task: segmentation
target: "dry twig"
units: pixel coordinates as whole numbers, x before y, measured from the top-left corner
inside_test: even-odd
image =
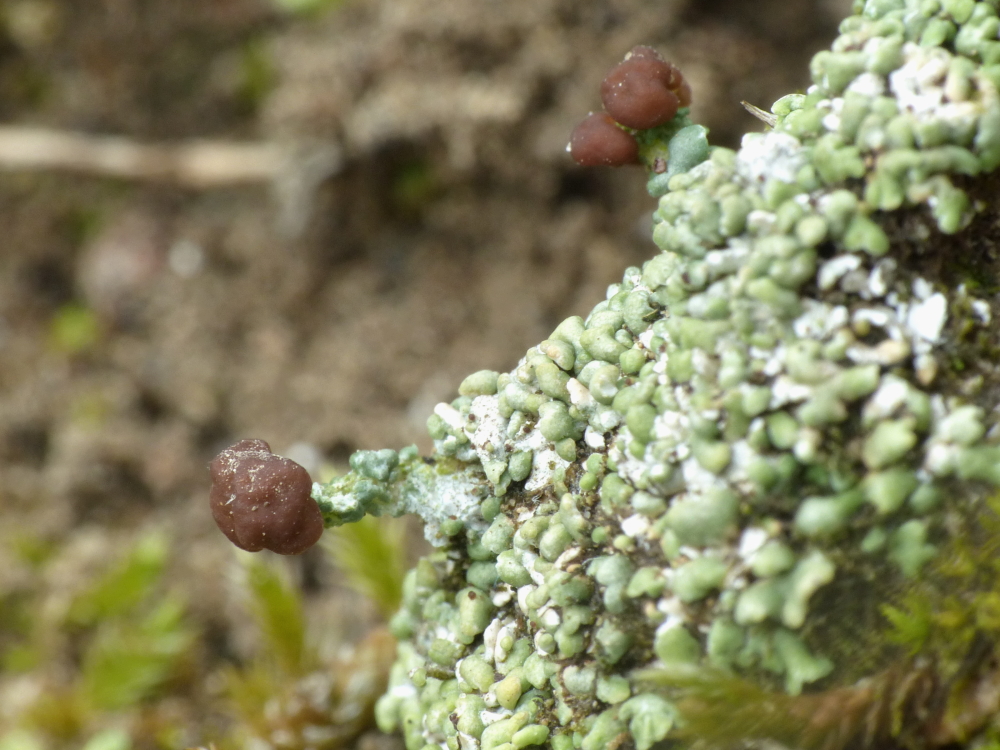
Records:
[[[208,189],[240,184],[273,182],[281,175],[290,156],[288,149],[273,143],[262,143],[200,140],[171,144],[143,144],[124,137],[100,136],[34,127],[0,126],[0,171],[67,171],[145,181],[168,182],[195,189]]]

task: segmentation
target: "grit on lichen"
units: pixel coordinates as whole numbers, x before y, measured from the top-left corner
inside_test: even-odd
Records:
[[[999,710],[994,649],[1000,621],[986,616],[997,596],[975,571],[985,563],[960,542],[980,528],[985,549],[995,549],[992,495],[1000,482],[996,232],[990,172],[1000,164],[1000,21],[995,0],[867,0],[841,25],[841,37],[812,61],[813,87],[775,102],[773,130],[746,136],[741,151],[705,147],[704,132],[684,119],[639,134],[640,157],[653,169],[648,188],[659,200],[652,237],[663,252],[639,268],[629,268],[587,318],[568,318],[509,373],[477,372],[428,420],[436,455],[422,460],[413,449],[356,453],[350,475],[313,490],[329,526],[369,513],[419,513],[439,550],[411,572],[393,629],[401,644],[389,691],[379,704],[380,726],[403,731],[409,749],[510,750],[534,745],[589,750],[630,742],[640,750],[683,730],[688,697],[714,675],[751,703],[783,691],[791,718],[815,706],[853,705],[845,725],[813,724],[803,746],[834,747],[858,739],[944,744],[976,738]],[[788,738],[787,726],[765,717],[743,727],[743,738]],[[952,620],[926,616],[945,593]]]

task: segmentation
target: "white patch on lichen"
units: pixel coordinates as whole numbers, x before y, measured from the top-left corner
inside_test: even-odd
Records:
[[[588,388],[576,378],[571,378],[567,383],[567,389],[569,392],[571,403],[582,410],[586,411],[591,409],[595,406],[596,402]]]
[[[825,291],[833,288],[841,278],[850,271],[858,269],[861,265],[861,258],[853,253],[834,257],[822,264],[818,270],[817,282],[820,289]]]
[[[942,443],[931,442],[926,448],[923,469],[936,476],[945,476],[951,474],[954,470],[960,450],[958,446]]]
[[[822,445],[823,437],[823,432],[816,428],[807,426],[800,428],[797,439],[792,449],[792,453],[800,462],[808,464],[814,463],[818,458],[818,451]]]
[[[763,547],[770,537],[769,533],[765,529],[758,527],[750,527],[745,529],[740,538],[738,549],[739,556],[746,562],[750,562],[751,558]]]
[[[979,106],[972,101],[949,101],[947,94],[947,78],[954,56],[941,47],[924,48],[908,41],[903,48],[904,64],[889,75],[890,86],[901,110],[908,111],[923,121],[935,120],[950,124],[973,124],[979,115]]]
[[[732,443],[732,456],[727,474],[729,481],[735,485],[747,484],[738,488],[748,493],[755,491],[756,485],[749,482],[748,468],[761,457],[750,445],[746,440],[740,440]],[[763,421],[757,418],[756,422],[763,425]]]
[[[497,617],[486,628],[483,635],[484,641],[484,658],[491,663],[495,660],[499,641],[501,637],[501,631],[507,626],[513,623],[512,618],[503,618]]]
[[[772,395],[769,407],[773,410],[778,410],[791,403],[799,403],[805,401],[813,395],[814,389],[810,386],[797,382],[787,375],[781,375],[774,380],[772,387]]]
[[[552,479],[557,471],[566,469],[570,463],[558,455],[555,450],[548,449],[534,451],[532,471],[525,483],[525,492],[531,492],[546,487],[552,483]]]
[[[312,489],[311,496],[325,513],[332,513],[340,517],[351,517],[357,513],[360,503],[354,495],[349,493],[326,494],[327,486],[320,483],[314,483]]]
[[[592,417],[592,425],[603,433],[609,433],[621,424],[621,415],[609,407],[602,407],[596,408],[594,417]]]
[[[516,595],[518,607],[523,613],[527,614],[529,610],[526,600],[528,595],[536,588],[529,584],[518,588]]]
[[[742,238],[734,238],[729,241],[727,249],[710,251],[705,255],[704,261],[715,276],[727,275],[737,271],[751,251],[750,243]]]
[[[425,521],[424,536],[433,546],[445,546],[450,539],[439,531],[442,524],[450,520],[458,520],[469,529],[482,532],[487,526],[480,511],[480,505],[485,495],[483,478],[472,473],[464,471],[446,475],[435,475],[432,481],[417,484],[416,491],[406,493],[401,501],[402,511],[418,515]]]
[[[653,433],[658,440],[668,440],[677,444],[686,439],[690,424],[690,418],[684,413],[679,410],[667,410],[657,416],[654,420]]]
[[[551,632],[555,631],[561,623],[561,617],[558,611],[552,608],[544,607],[538,613],[539,620],[543,628]]]
[[[856,329],[864,324],[872,326],[883,330],[894,339],[899,339],[903,336],[894,310],[888,307],[878,306],[876,307],[860,308],[854,311],[851,322]]]
[[[917,115],[927,116],[939,110],[944,100],[944,83],[950,64],[951,55],[945,50],[940,48],[924,49],[911,42],[903,46],[904,64],[889,75],[890,87],[901,109],[905,109]]]
[[[666,618],[659,628],[664,628],[686,623],[690,617],[687,609],[683,603],[675,596],[664,596],[657,602],[657,610],[666,616]],[[671,581],[675,572],[674,568],[668,568],[663,571],[666,580]]]
[[[884,77],[874,73],[866,72],[856,77],[845,91],[856,93],[871,98],[879,97],[884,95],[886,90],[886,80]]]
[[[971,304],[972,311],[981,323],[985,325],[991,323],[992,319],[992,312],[989,304],[982,300],[972,300],[970,304]]]
[[[470,442],[475,448],[480,461],[485,464],[488,460],[505,460],[507,454],[505,449],[506,433],[508,420],[501,416],[499,408],[499,398],[495,396],[478,396],[472,402],[470,413],[474,418],[475,430],[470,436]]]
[[[736,157],[736,171],[743,178],[754,183],[761,183],[768,179],[775,179],[790,183],[795,183],[798,171],[808,162],[808,156],[799,140],[790,134],[776,131],[771,131],[766,133],[748,133],[742,139],[741,148]]]
[[[592,427],[588,426],[585,431],[584,437],[584,441],[587,446],[595,450],[600,450],[606,447],[606,443],[605,439],[601,433],[595,431]]]
[[[911,287],[913,294],[918,300],[926,300],[933,294],[934,290],[933,285],[928,281],[920,276],[913,280]]]
[[[888,258],[879,262],[869,275],[868,281],[868,285],[865,296],[873,298],[881,298],[887,294],[897,266],[895,259]]]
[[[633,514],[621,522],[621,529],[622,533],[631,538],[636,538],[646,533],[649,529],[651,525],[650,520],[645,516],[638,514]]]
[[[857,365],[877,364],[883,366],[890,366],[898,364],[907,358],[911,352],[911,348],[908,342],[888,339],[874,346],[857,345],[849,347],[846,353],[848,358]]]
[[[480,712],[480,718],[486,726],[511,716],[513,712],[507,709],[499,708],[491,711],[485,710]]]
[[[881,384],[874,394],[869,398],[864,407],[863,418],[866,422],[880,420],[890,417],[898,408],[904,404],[909,394],[910,386],[905,380],[893,375],[887,375],[882,379]]]
[[[793,323],[793,330],[798,338],[812,338],[820,340],[827,338],[848,322],[848,312],[845,306],[839,305],[835,307],[808,298],[803,300],[804,312]]]
[[[760,235],[770,233],[777,219],[776,214],[772,212],[759,209],[755,209],[748,214],[747,219],[747,231],[756,235]]]
[[[727,488],[727,482],[712,472],[702,467],[696,458],[691,457],[683,461],[682,466],[683,475],[687,489],[687,494],[691,497],[703,495],[715,490]]]
[[[394,686],[389,690],[387,694],[395,698],[406,699],[417,696],[418,692],[415,686],[410,683],[403,683]]]
[[[783,372],[785,359],[787,352],[785,345],[780,344],[772,350],[764,349],[756,347],[751,347],[750,352],[753,357],[764,361],[764,365],[762,369],[763,374],[769,377],[773,377]]]
[[[536,585],[543,585],[546,580],[544,575],[535,569],[534,563],[538,559],[538,555],[528,550],[524,550],[521,554],[520,558],[520,562]]]
[[[559,569],[565,570],[570,563],[579,557],[583,550],[578,546],[572,546],[559,555],[553,564]]]
[[[434,408],[434,413],[442,419],[451,430],[458,432],[464,431],[465,421],[460,412],[448,403],[439,403]]]
[[[825,129],[832,132],[838,131],[841,124],[841,115],[844,103],[844,99],[840,97],[830,100],[823,100],[816,105],[817,110],[821,111],[825,110],[829,113],[823,117],[822,123]]]
[[[717,373],[718,365],[717,359],[711,353],[699,348],[692,350],[691,359],[692,367],[695,373],[710,381],[714,380]]]
[[[944,326],[947,320],[947,301],[944,295],[939,292],[932,295],[921,302],[912,305],[908,311],[907,324],[910,330],[922,339],[931,343],[939,343]]]

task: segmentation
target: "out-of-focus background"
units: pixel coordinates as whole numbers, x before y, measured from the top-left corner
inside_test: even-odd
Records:
[[[394,749],[396,740],[373,733],[367,715],[392,644],[375,629],[393,603],[393,583],[364,576],[365,560],[388,554],[387,571],[414,553],[413,529],[381,524],[338,544],[339,563],[321,548],[293,560],[239,556],[210,522],[206,463],[240,437],[259,437],[321,476],[359,448],[430,446],[423,425],[436,401],[450,400],[464,374],[482,368],[505,370],[567,315],[585,313],[623,272],[655,251],[647,235],[653,206],[638,171],[580,170],[563,151],[571,128],[599,103],[600,78],[635,44],[653,44],[683,70],[694,91],[693,117],[710,128],[712,143],[731,146],[758,123],[739,106],[742,99],[762,107],[807,83],[808,57],[831,40],[848,0],[0,0],[0,396],[0,750],[174,748],[215,743],[217,747]]]

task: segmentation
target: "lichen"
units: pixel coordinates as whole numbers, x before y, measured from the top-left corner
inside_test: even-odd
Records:
[[[995,646],[1000,630],[992,553],[997,547],[995,491],[1000,484],[1000,374],[996,370],[999,259],[982,244],[996,218],[988,173],[1000,165],[1000,21],[995,0],[867,0],[842,24],[840,37],[811,63],[814,85],[773,104],[774,129],[746,136],[740,152],[715,147],[681,168],[653,174],[648,187],[659,200],[652,237],[662,252],[639,268],[629,268],[588,317],[569,317],[507,373],[479,372],[464,380],[455,402],[439,405],[428,423],[436,453],[422,460],[413,449],[356,453],[350,475],[313,489],[328,526],[383,512],[420,514],[439,549],[408,575],[402,610],[391,623],[401,646],[388,691],[377,709],[381,728],[403,732],[408,749],[503,750],[539,745],[561,750],[630,746],[643,750],[668,737],[725,742],[766,737],[807,747],[840,748],[870,729],[869,741],[946,744],[982,737],[999,708]],[[674,140],[692,126],[686,121],[639,133],[644,162],[667,164]],[[787,708],[782,719],[761,709],[753,722],[735,723],[724,714],[739,703],[744,718],[768,703]],[[802,719],[822,708],[830,726]],[[840,706],[852,723],[835,724]]]

